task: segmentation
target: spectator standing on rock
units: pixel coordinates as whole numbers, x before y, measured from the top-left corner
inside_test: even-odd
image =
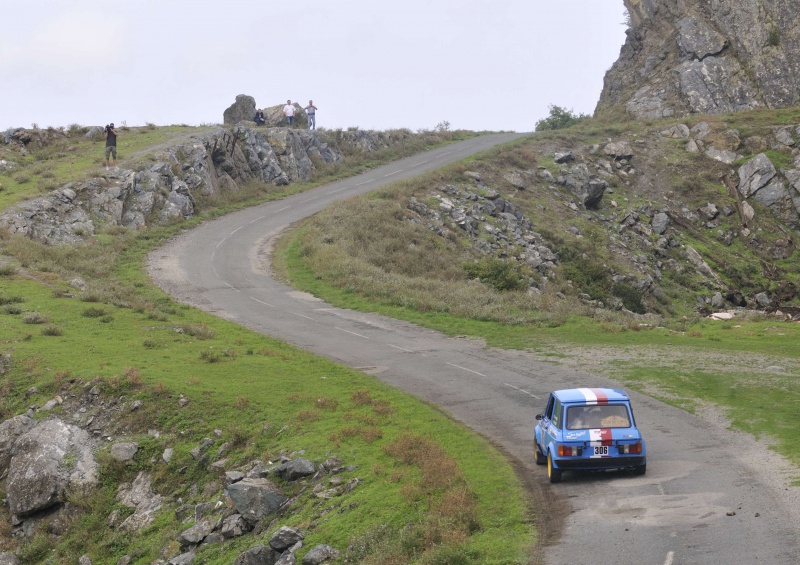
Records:
[[[284,106],[283,111],[287,119],[289,127],[292,127],[293,124],[293,120],[295,109],[293,105],[290,100],[287,100],[287,104]]]
[[[265,115],[263,111],[259,109],[256,113],[254,120],[257,126],[265,125],[266,123],[266,119]]]
[[[307,114],[308,128],[315,130],[315,112],[317,108],[313,105],[313,100],[309,100],[309,104],[304,108]]]
[[[109,159],[113,154],[113,163],[116,170],[117,167],[117,139],[118,133],[115,129],[114,123],[112,122],[105,127],[104,132],[104,136],[106,141],[105,150],[105,164],[106,170],[109,170]]]

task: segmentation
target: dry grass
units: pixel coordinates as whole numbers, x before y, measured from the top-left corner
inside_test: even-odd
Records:
[[[345,439],[360,438],[366,443],[371,444],[383,437],[383,433],[380,428],[360,426],[350,426],[341,429],[337,432],[329,436],[329,440],[338,447]]]
[[[130,386],[137,388],[143,386],[143,380],[141,372],[138,368],[132,367],[128,367],[123,371],[123,375]]]
[[[338,401],[332,398],[320,397],[315,400],[315,406],[320,409],[325,410],[332,411],[336,411],[338,407]]]
[[[364,389],[354,391],[351,395],[351,400],[356,406],[360,406],[372,404],[373,400],[370,391],[365,389]]]
[[[314,422],[319,420],[320,416],[319,411],[315,410],[301,410],[297,415],[297,419],[302,422]]]
[[[188,324],[183,326],[182,325],[182,330],[187,334],[201,340],[214,339],[216,336],[216,330],[205,324]]]
[[[315,275],[334,287],[387,306],[408,308],[424,313],[444,313],[469,319],[499,322],[510,325],[533,323],[560,325],[570,316],[592,311],[578,302],[560,297],[556,285],[547,285],[541,293],[530,293],[526,291],[500,291],[469,277],[464,265],[483,256],[455,234],[449,238],[439,236],[418,221],[410,221],[402,190],[395,187],[379,201],[366,197],[333,205],[307,222],[300,237],[298,252],[307,266]]]

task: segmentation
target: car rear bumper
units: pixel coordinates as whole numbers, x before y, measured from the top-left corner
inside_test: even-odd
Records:
[[[611,469],[618,469],[636,467],[640,467],[646,463],[646,457],[642,456],[631,456],[627,457],[577,458],[557,458],[553,461],[556,468],[567,470],[588,470]]]

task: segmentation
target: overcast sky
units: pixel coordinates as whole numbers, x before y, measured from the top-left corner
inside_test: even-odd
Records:
[[[221,124],[224,110],[241,94],[253,95],[259,108],[314,99],[319,127],[377,129],[432,129],[445,120],[454,129],[532,131],[537,120],[547,116],[551,103],[587,115],[593,113],[602,88],[604,74],[617,58],[625,37],[623,0],[312,0],[302,2],[253,0],[0,0],[0,131],[13,127],[124,124],[130,125]]]

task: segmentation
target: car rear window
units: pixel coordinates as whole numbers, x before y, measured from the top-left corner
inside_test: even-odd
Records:
[[[622,404],[610,404],[605,405],[571,406],[567,407],[566,421],[568,429],[624,428],[631,427],[631,423],[628,410],[626,406]]]

